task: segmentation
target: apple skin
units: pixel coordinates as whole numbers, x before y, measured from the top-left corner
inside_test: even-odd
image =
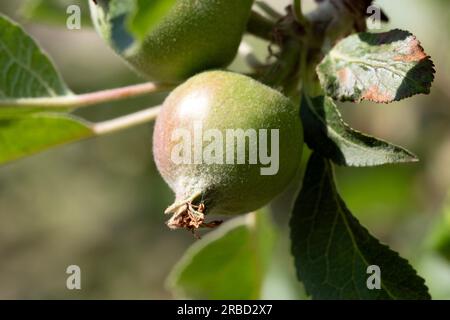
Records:
[[[140,45],[127,30],[126,26],[128,17],[132,11],[133,5],[133,0],[97,0],[97,4],[90,0],[91,16],[96,29],[103,39],[121,56],[127,61],[130,66],[149,80],[168,83],[179,83],[195,74],[206,70],[225,67],[230,64],[236,55],[240,43],[244,34],[254,0],[177,0],[167,14],[155,27]]]
[[[296,175],[300,167],[303,144],[303,131],[299,113],[299,106],[294,105],[289,99],[279,92],[247,76],[225,71],[209,71],[194,76],[178,87],[168,96],[156,121],[153,138],[153,150],[155,162],[160,173],[176,195],[175,203],[165,213],[174,213],[184,203],[203,204],[205,214],[237,215],[254,211],[264,206],[285,189]],[[194,124],[201,122],[203,132],[210,129],[219,130],[225,138],[227,129],[255,129],[258,133],[260,129],[268,129],[268,140],[271,144],[271,129],[279,129],[279,163],[278,172],[273,175],[261,175],[261,168],[271,166],[261,164],[258,157],[257,164],[249,164],[248,157],[249,146],[247,142],[245,164],[189,163],[175,163],[172,158],[174,147],[181,142],[174,138],[174,130],[187,130],[194,136]],[[192,160],[196,151],[192,143]],[[205,142],[203,149],[209,144]],[[267,155],[271,152],[270,146]]]

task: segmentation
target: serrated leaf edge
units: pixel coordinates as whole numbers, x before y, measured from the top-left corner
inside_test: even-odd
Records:
[[[430,66],[432,71],[431,76],[432,78],[429,84],[425,87],[426,91],[425,92],[413,93],[401,98],[395,98],[390,101],[378,101],[374,99],[367,98],[361,97],[356,100],[344,97],[340,97],[335,94],[333,95],[329,95],[327,90],[322,85],[325,81],[324,75],[319,71],[320,66],[324,63],[327,58],[328,54],[324,56],[320,63],[316,67],[316,73],[318,77],[322,87],[329,97],[336,101],[345,102],[351,102],[359,104],[363,101],[368,101],[380,104],[388,104],[401,101],[402,100],[410,98],[416,95],[422,94],[429,95],[431,92],[431,88],[434,81],[436,72],[435,65],[430,55],[426,54],[426,53],[421,43],[415,35],[408,31],[396,28],[386,32],[394,32],[399,31],[408,33],[413,39],[417,41],[418,47],[424,52],[425,56],[420,62],[428,61],[432,64]],[[347,39],[348,37],[338,41],[335,45],[335,47],[339,45],[339,43]],[[354,36],[360,33],[356,33],[349,36],[349,37]],[[365,33],[369,33],[371,32],[362,32]],[[370,33],[372,34],[376,34],[378,33]]]
[[[360,165],[353,163],[346,163],[345,166],[358,168],[363,167],[372,167],[392,164],[407,163],[414,163],[420,161],[418,157],[412,152],[407,149],[377,137],[363,133],[362,131],[357,130],[353,128],[345,122],[340,112],[335,104],[337,114],[339,119],[344,127],[352,132],[365,137],[374,139],[386,144],[390,145],[409,156],[409,159],[395,161],[377,164],[373,164],[366,162]],[[332,131],[336,137],[340,137],[347,141],[344,137],[337,132],[330,126],[319,116],[314,108],[309,108],[313,113],[319,121]],[[313,104],[310,97],[304,94],[304,98],[308,101],[308,106],[313,106]],[[362,150],[366,149],[351,141],[349,142]],[[313,150],[320,152],[313,146],[311,146],[309,142],[306,142],[308,146]],[[325,95],[324,99],[331,98]],[[335,163],[338,165],[342,165],[343,164]]]

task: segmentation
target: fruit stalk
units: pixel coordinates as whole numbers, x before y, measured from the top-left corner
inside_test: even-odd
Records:
[[[121,117],[115,119],[102,122],[92,125],[92,129],[96,136],[110,134],[122,130],[135,126],[149,122],[155,120],[161,110],[161,106],[156,106],[158,107],[153,107],[140,111]]]
[[[268,41],[272,41],[272,33],[275,28],[275,23],[258,13],[259,12],[252,11],[247,25],[247,31],[248,33],[257,37]]]
[[[8,99],[0,100],[0,108],[36,108],[73,109],[114,101],[155,93],[168,91],[173,88],[171,85],[159,84],[151,82],[133,85],[83,94],[53,97],[31,98]]]

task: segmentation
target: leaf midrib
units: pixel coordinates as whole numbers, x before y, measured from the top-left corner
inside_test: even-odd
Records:
[[[337,212],[341,217],[343,221],[352,242],[353,246],[360,257],[366,266],[367,268],[370,264],[369,263],[360,249],[354,236],[351,228],[344,211],[342,208],[340,199],[339,199],[336,188],[333,185],[331,188],[332,190],[333,198],[337,204],[338,212]],[[330,164],[327,159],[323,161],[326,161],[325,166],[325,171],[329,172],[330,179],[334,180],[333,171]],[[381,280],[381,286],[384,291],[392,298],[397,300],[397,298],[384,284],[383,278]]]
[[[416,86],[421,87],[419,82],[415,80],[415,79],[408,76],[408,72],[399,72],[394,69],[391,68],[387,65],[372,62],[370,63],[363,60],[357,59],[334,50],[330,52],[330,58],[335,60],[335,65],[337,65],[336,60],[341,59],[351,64],[353,64],[351,63],[364,65],[375,69],[383,69],[395,74],[400,77],[408,80],[416,85]]]
[[[18,66],[26,71],[31,75],[46,89],[50,96],[57,96],[58,94],[51,88],[50,84],[46,81],[37,73],[28,66],[24,64],[18,59],[17,59],[3,42],[0,38],[0,47],[4,50],[11,60],[15,62]],[[29,51],[29,45],[27,48],[28,48]],[[18,97],[13,97],[16,98]]]

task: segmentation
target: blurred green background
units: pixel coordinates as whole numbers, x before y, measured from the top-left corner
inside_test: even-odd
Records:
[[[150,299],[173,298],[164,285],[165,278],[186,249],[195,241],[188,232],[170,232],[165,225],[164,209],[172,200],[173,195],[157,173],[152,159],[151,144],[152,125],[146,125],[108,136],[58,148],[0,168],[0,299],[26,298]],[[385,28],[408,29],[417,36],[437,66],[436,80],[430,96],[419,96],[392,105],[343,104],[341,109],[347,122],[358,129],[407,147],[419,155],[421,163],[365,169],[337,168],[340,191],[352,211],[371,232],[411,261],[425,279],[434,298],[450,299],[450,258],[450,239],[450,219],[445,220],[445,205],[450,182],[450,0],[378,0],[392,20]],[[91,28],[88,11],[83,11],[83,29],[69,31],[58,21],[65,18],[65,12],[45,17],[50,23],[36,23],[23,17],[22,1],[0,0],[0,11],[22,23],[27,31],[34,36],[51,56],[68,84],[75,92],[80,93],[141,82],[106,46]],[[264,298],[304,298],[301,285],[296,282],[288,245],[286,225],[280,225],[282,235],[279,239],[278,250],[265,285]],[[165,97],[158,95],[81,110],[77,114],[94,121],[100,121],[159,103]],[[66,287],[66,267],[73,264],[80,265],[82,272],[82,290],[69,291]],[[280,10],[290,1],[271,0],[272,4]],[[263,50],[261,43],[247,39]],[[280,214],[286,220],[287,212]],[[308,8],[312,1],[305,1]]]

